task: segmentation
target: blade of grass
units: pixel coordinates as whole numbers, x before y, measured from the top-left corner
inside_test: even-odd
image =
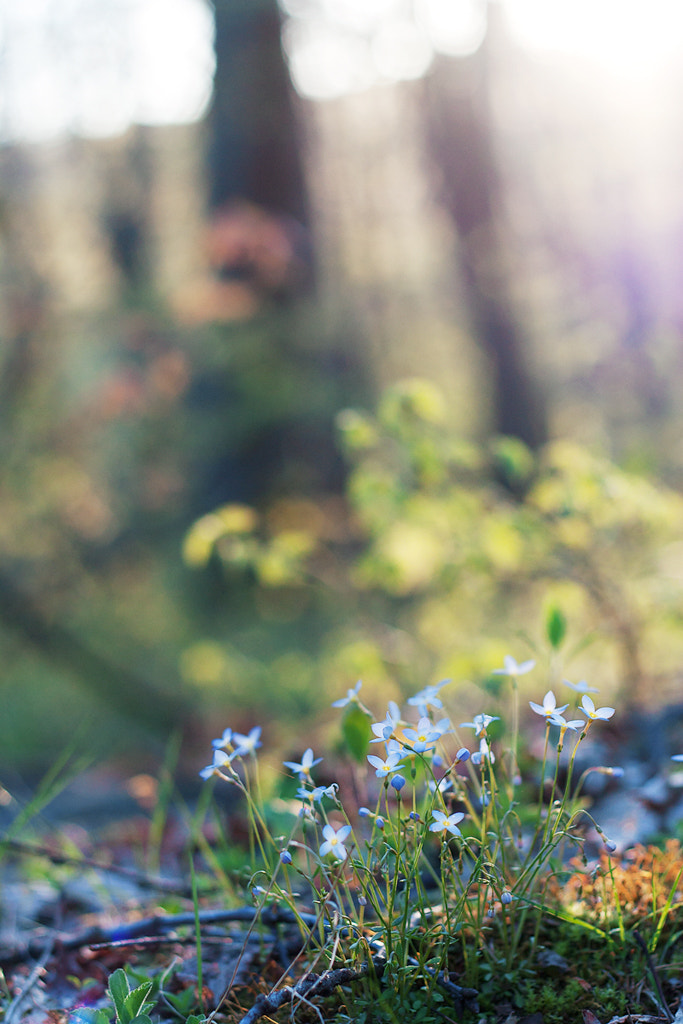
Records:
[[[682,864],[673,883],[670,888],[669,894],[665,904],[659,916],[656,928],[649,945],[649,950],[651,953],[655,951],[663,928],[673,905],[674,898],[678,891],[679,883],[683,874],[683,864]],[[653,894],[653,899],[652,904],[656,911],[656,901]]]
[[[30,800],[19,812],[7,829],[0,844],[0,855],[4,852],[6,841],[13,838],[24,829],[29,822],[38,815],[76,778],[80,775],[91,765],[93,760],[91,756],[82,756],[69,765],[69,762],[73,755],[76,742],[67,746],[41,780],[35,794]]]
[[[160,874],[161,850],[164,833],[168,819],[169,809],[175,786],[174,781],[175,770],[178,762],[181,743],[181,734],[177,731],[171,737],[167,745],[163,763],[159,775],[159,786],[150,824],[146,869],[151,873]]]
[[[202,1015],[205,1013],[204,1004],[203,979],[203,970],[201,936],[201,932],[198,897],[197,886],[197,879],[193,854],[190,857],[190,864],[195,931],[197,969],[197,980],[199,1004]]]

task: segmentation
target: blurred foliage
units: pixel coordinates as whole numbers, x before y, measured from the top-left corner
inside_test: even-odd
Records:
[[[135,296],[128,308],[62,318],[45,297],[26,331],[21,323],[7,333],[0,351],[0,425],[2,518],[0,524],[0,647],[3,659],[3,712],[0,734],[1,763],[14,766],[48,764],[80,725],[99,758],[117,753],[155,761],[170,731],[182,723],[189,735],[204,739],[202,711],[212,712],[211,684],[234,676],[269,692],[270,660],[278,659],[277,680],[294,678],[285,703],[296,716],[312,674],[302,671],[306,655],[289,655],[274,624],[268,644],[255,626],[253,605],[209,576],[200,580],[183,562],[182,539],[191,523],[200,520],[184,553],[189,563],[204,559],[203,547],[227,528],[248,545],[257,514],[245,506],[228,520],[208,510],[229,499],[269,504],[279,492],[309,493],[337,485],[343,468],[333,437],[334,412],[356,395],[353,372],[318,341],[311,312],[302,302],[295,311],[268,305],[248,321],[204,324],[182,330],[150,296]],[[307,551],[308,532],[282,535],[264,556],[261,571],[272,585],[288,580],[292,565]],[[218,622],[222,642],[227,621],[238,639],[233,648],[209,639]]]
[[[241,506],[227,505],[195,523],[185,539],[187,562],[207,573],[219,569],[229,589],[250,581],[255,606],[271,619],[318,620],[318,648],[311,631],[306,653],[289,653],[289,663],[305,662],[298,679],[317,679],[305,713],[318,706],[321,691],[336,694],[359,676],[389,696],[441,676],[485,678],[513,644],[546,661],[552,677],[577,672],[629,701],[648,701],[656,678],[659,698],[664,699],[682,654],[683,548],[680,543],[683,497],[669,489],[630,472],[564,439],[551,442],[536,456],[517,440],[499,437],[478,445],[453,435],[447,425],[445,400],[434,385],[415,379],[387,389],[374,416],[353,408],[338,416],[341,441],[350,466],[347,491],[348,517],[335,517],[321,502],[279,502],[257,517]],[[218,646],[206,661],[218,665],[218,650],[225,650],[226,665],[214,679],[234,687],[240,674],[231,652]],[[198,682],[203,670],[186,663],[190,675]]]
[[[663,701],[682,655],[680,496],[564,440],[533,454],[517,440],[497,437],[479,445],[452,432],[447,401],[434,385],[414,380],[388,388],[373,415],[355,406],[366,397],[353,361],[322,341],[311,309],[268,307],[248,321],[180,327],[148,297],[138,295],[127,310],[62,320],[46,300],[28,325],[9,333],[0,366],[3,517],[0,523],[0,648],[3,658],[2,761],[33,766],[37,750],[48,764],[79,727],[102,758],[117,752],[156,761],[167,735],[180,722],[199,744],[226,714],[237,729],[263,720],[273,742],[286,742],[359,677],[382,699],[395,698],[434,678],[474,679],[494,691],[490,670],[509,652],[545,658],[553,673],[579,674],[631,697],[656,695]]]

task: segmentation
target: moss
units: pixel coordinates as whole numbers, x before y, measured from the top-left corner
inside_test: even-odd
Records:
[[[572,977],[564,982],[560,980],[545,981],[539,980],[528,983],[522,1008],[524,1014],[541,1013],[544,1019],[544,1024],[567,1024],[568,1019],[579,1020],[583,1010],[591,1010],[601,1019],[610,1019],[615,1016],[623,1016],[628,1012],[635,1013],[642,1012],[640,1004],[629,1002],[627,991],[611,980],[603,985],[591,985],[579,977]]]

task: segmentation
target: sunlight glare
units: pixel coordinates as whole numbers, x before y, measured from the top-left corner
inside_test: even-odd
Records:
[[[423,26],[429,37],[432,45],[437,52],[452,56],[465,56],[475,52],[483,42],[487,28],[486,5],[485,0],[416,0],[415,9],[418,22]]]
[[[363,33],[374,30],[399,14],[402,6],[401,0],[319,0],[322,17],[331,23],[354,31]]]
[[[35,141],[70,134],[98,137],[120,134],[132,123],[152,125],[186,123],[199,119],[210,99],[214,64],[212,12],[207,0],[128,0],[104,9],[98,0],[6,0],[0,6],[3,41],[3,58],[0,100],[0,137],[3,141],[22,139]]]
[[[683,0],[505,0],[506,17],[512,33],[523,46],[542,51],[555,51],[592,60],[615,73],[636,76],[658,70],[663,62],[683,54]]]
[[[146,0],[136,8],[132,26],[132,33],[135,47],[131,62],[140,69],[140,87],[138,119],[141,123],[164,124],[196,121],[210,100],[214,62],[213,49],[213,16],[208,4],[194,0]],[[162,32],[163,45],[151,46],[153,38],[159,40]]]
[[[396,19],[379,30],[372,41],[372,53],[376,69],[384,79],[391,81],[417,79],[423,76],[429,67],[433,56],[432,48],[425,34],[414,21],[407,19]]]
[[[283,46],[289,62],[290,73],[296,89],[301,95],[315,99],[328,99],[368,88],[373,82],[373,65],[368,41],[355,34],[334,29],[320,20],[296,18],[286,23],[283,29]]]

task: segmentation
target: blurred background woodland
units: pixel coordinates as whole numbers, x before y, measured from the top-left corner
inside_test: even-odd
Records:
[[[0,7],[0,686],[0,766],[27,773],[47,766],[70,740],[99,757],[150,767],[176,731],[183,733],[191,766],[212,735],[261,723],[271,742],[293,751],[359,677],[375,707],[450,675],[463,717],[481,710],[480,685],[495,699],[495,669],[507,652],[600,687],[605,702],[662,703],[680,696],[683,635],[683,14],[675,0],[281,0],[2,0]]]

